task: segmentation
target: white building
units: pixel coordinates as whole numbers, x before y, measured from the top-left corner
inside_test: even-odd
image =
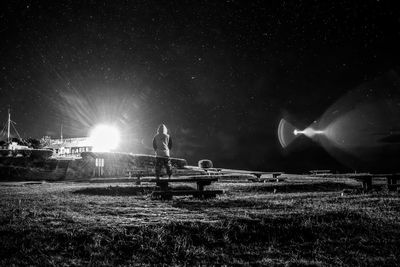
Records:
[[[93,146],[90,141],[88,137],[71,138],[57,139],[52,139],[46,136],[41,139],[45,149],[51,149],[53,152],[53,156],[60,157],[80,157],[82,152],[89,152],[93,150]]]

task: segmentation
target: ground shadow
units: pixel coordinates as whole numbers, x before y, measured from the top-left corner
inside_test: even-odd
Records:
[[[317,183],[311,183],[287,184],[283,183],[279,184],[267,184],[260,186],[260,185],[241,187],[235,188],[234,191],[239,192],[262,192],[283,193],[298,193],[321,192],[325,192],[340,191],[346,189],[356,189],[361,187],[357,185],[351,185],[346,183],[340,182],[341,183],[335,182],[319,182]]]
[[[77,190],[72,193],[77,194],[94,195],[103,196],[127,196],[146,195],[151,194],[155,190],[156,186],[110,186],[106,187],[90,187]],[[183,185],[179,185],[171,187],[171,189],[176,190],[189,190],[193,189],[192,187]]]
[[[265,201],[261,201],[244,199],[228,199],[224,200],[220,199],[216,201],[205,201],[195,200],[179,199],[171,205],[177,208],[182,208],[193,211],[194,210],[203,211],[207,211],[207,209],[213,208],[226,209],[239,208],[260,209],[279,210],[293,208],[292,206],[281,203],[280,204]]]
[[[150,194],[154,189],[154,187],[150,186],[129,186],[125,187],[115,186],[110,186],[108,187],[94,187],[84,188],[77,190],[72,193],[77,194],[92,195],[105,196],[130,196],[143,195]]]

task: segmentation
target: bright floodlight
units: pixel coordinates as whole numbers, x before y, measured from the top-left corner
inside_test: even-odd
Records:
[[[325,134],[325,131],[323,130],[316,130],[312,128],[308,127],[310,128],[307,128],[302,131],[295,129],[293,132],[294,136],[295,135],[303,134],[309,137],[313,137],[315,135],[321,135]]]
[[[112,126],[108,125],[105,125],[101,124],[103,125],[98,125],[94,127],[90,134],[90,140],[93,147],[93,151],[96,152],[108,152],[114,149],[118,146],[120,139],[120,137],[118,129]]]

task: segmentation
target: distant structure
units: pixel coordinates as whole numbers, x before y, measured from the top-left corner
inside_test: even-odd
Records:
[[[93,146],[90,141],[89,137],[69,138],[52,139],[52,138],[48,136],[44,136],[41,140],[42,145],[44,149],[49,149],[53,151],[53,157],[81,157],[81,152],[90,152],[93,150]]]
[[[332,174],[331,170],[310,170],[309,173],[310,171],[311,175],[323,175]]]
[[[14,151],[19,150],[31,149],[28,146],[24,145],[18,144],[18,142],[13,141],[13,139],[11,135],[11,128],[13,128],[15,132],[19,139],[19,140],[23,140],[22,139],[17,130],[15,126],[15,122],[11,120],[11,110],[9,106],[8,111],[8,118],[6,123],[3,128],[0,132],[0,136],[7,136],[7,141],[2,142],[0,145],[0,149],[10,150]]]
[[[27,146],[26,146],[18,144],[18,142],[12,142],[6,143],[8,142],[2,142],[0,145],[0,149],[5,150],[11,150],[13,151],[18,150],[31,149]]]

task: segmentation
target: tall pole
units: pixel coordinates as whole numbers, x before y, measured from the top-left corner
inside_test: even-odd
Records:
[[[10,108],[8,108],[8,124],[7,137],[7,141],[9,144],[10,140],[10,126],[11,122],[10,115],[11,117],[10,112]]]
[[[63,142],[63,124],[61,124],[61,132],[60,130],[61,143]]]

